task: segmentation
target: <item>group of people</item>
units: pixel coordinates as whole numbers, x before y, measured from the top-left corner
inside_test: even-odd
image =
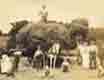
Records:
[[[100,48],[96,45],[96,41],[92,41],[94,40],[90,41],[90,43],[86,42],[80,42],[82,43],[78,44],[78,48],[80,53],[79,57],[80,55],[80,58],[76,60],[82,61],[81,62],[81,66],[85,69],[96,69],[97,71],[97,76],[100,77],[104,76],[104,68],[103,64],[104,66],[103,61],[103,55],[101,55],[100,53],[102,52],[102,54],[104,53],[102,51],[104,50],[101,49],[101,45],[100,44]]]
[[[36,51],[35,49],[32,61],[32,64],[30,64],[28,60],[28,56],[26,56],[28,64],[32,66],[33,68],[35,65],[36,70],[38,71],[43,68],[47,69],[46,68],[46,67],[49,68],[50,66],[50,69],[55,68],[56,61],[56,57],[58,53],[59,55],[60,45],[58,42],[56,42],[51,46],[53,47],[50,47],[49,51],[46,53],[49,53],[49,56],[45,55],[45,54],[42,50],[40,45],[38,45]],[[24,52],[18,49],[17,50],[13,49],[15,50],[10,50],[10,54],[9,52],[5,52],[1,53],[0,66],[0,70],[1,74],[6,74],[8,76],[14,76],[14,73],[17,72],[19,67],[20,67],[19,64],[21,60],[20,61],[22,54]],[[47,59],[44,57],[48,57],[48,58],[50,62],[48,63],[50,63],[48,67]]]
[[[38,66],[36,67],[39,68],[39,64],[41,67],[43,62],[43,67],[47,66],[47,65],[51,68],[49,69],[53,69],[54,68],[55,70],[56,64],[57,55],[60,53],[61,46],[59,42],[57,40],[49,49],[49,50],[45,52],[43,51],[42,50],[40,46],[38,46],[36,51],[35,51],[33,59],[34,63],[32,64],[36,64],[36,62]]]
[[[56,65],[56,63],[57,57],[60,52],[61,46],[59,42],[55,42],[49,49],[46,53],[43,52],[40,45],[38,46],[37,47],[37,51],[36,49],[33,56],[32,65],[32,66],[36,65],[35,66],[38,72],[42,68],[46,69],[46,74],[50,72],[50,70],[55,69]],[[80,63],[81,67],[85,69],[97,69],[95,68],[99,67],[100,64],[98,62],[99,58],[97,56],[98,52],[98,48],[95,41],[90,41],[90,43],[86,41],[82,41],[80,42],[79,42],[77,46],[78,50],[78,53],[76,61],[78,63]],[[5,53],[1,55],[0,62],[0,70],[1,74],[11,75],[13,76],[16,71],[18,71],[19,64],[22,53],[22,51],[16,50],[17,51],[13,51],[12,55],[10,54],[11,55],[5,54]],[[61,64],[62,65],[61,67],[63,72],[65,72],[69,71],[70,67],[70,56],[64,56],[63,60]],[[48,59],[45,58],[48,57]],[[48,61],[49,63],[46,62]],[[100,69],[101,71],[101,66]]]
[[[82,63],[82,67],[85,68],[96,69],[96,68],[97,64],[96,66],[97,62],[96,59],[98,51],[98,49],[96,45],[96,42],[94,41],[90,41],[89,44],[86,40],[85,42],[80,42],[80,44],[78,46],[80,54],[80,57],[82,62],[80,63]]]
[[[76,59],[75,57],[74,63],[76,63],[82,67],[84,69],[89,69],[93,70],[98,68],[99,64],[98,66],[98,58],[99,60],[98,55],[98,48],[96,44],[96,41],[94,40],[89,41],[91,42],[86,41],[82,41],[78,42],[76,51],[74,49],[74,54],[76,52],[77,54],[76,55]],[[68,69],[69,65],[68,60],[71,61],[71,60],[70,56],[69,56],[65,57],[65,58],[62,64],[63,70],[64,71],[68,71]]]
[[[90,42],[86,41],[80,41],[77,45],[78,51],[78,55],[76,57],[76,62],[82,66],[82,68],[87,69],[96,69],[98,65],[98,60],[97,62],[98,57],[97,56],[98,52],[98,48],[96,44],[96,41],[92,40]],[[50,54],[48,54],[49,60],[50,61],[49,64],[50,69],[55,69],[56,62],[57,56],[60,52],[61,47],[60,43],[57,43],[53,44],[53,46],[49,49],[48,53]],[[71,61],[70,56],[64,56],[63,58],[63,62],[61,64],[63,65],[61,66],[64,72],[67,72],[69,70],[69,66],[70,62]],[[35,56],[38,54],[42,54],[42,50],[41,52],[40,48],[38,48],[35,54]]]

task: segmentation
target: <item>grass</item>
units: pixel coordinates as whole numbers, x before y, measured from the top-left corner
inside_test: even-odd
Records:
[[[31,68],[23,72],[17,72],[16,74],[16,78],[13,80],[104,80],[104,78],[98,79],[97,76],[97,71],[95,70],[92,71],[87,69],[82,69],[81,67],[74,65],[72,69],[70,69],[70,71],[65,73],[60,70],[62,69],[56,69],[52,70],[49,76],[47,77],[45,77],[43,76],[44,70],[37,72],[36,71],[36,70]]]

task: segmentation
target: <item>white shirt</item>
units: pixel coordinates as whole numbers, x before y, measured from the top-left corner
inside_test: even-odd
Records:
[[[22,55],[22,52],[21,51],[17,51],[13,53],[16,55]]]
[[[79,45],[79,47],[78,47],[80,51],[81,54],[85,54],[89,53],[89,47],[84,45]]]
[[[41,11],[40,9],[39,16],[43,16],[41,17],[46,16],[47,18],[48,14],[48,11],[46,9],[42,9]]]
[[[62,66],[68,66],[70,64],[66,61],[65,60],[62,64]]]
[[[40,50],[37,50],[34,55],[34,57],[38,56],[39,55],[44,53]]]
[[[89,51],[96,52],[97,54],[98,50],[98,49],[96,45],[90,45],[89,49],[91,50]]]

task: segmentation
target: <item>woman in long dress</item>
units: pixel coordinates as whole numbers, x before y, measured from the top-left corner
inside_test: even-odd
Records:
[[[82,59],[82,67],[85,68],[89,68],[89,61],[90,63],[89,58],[89,49],[88,44],[89,43],[85,42],[84,43],[79,45],[80,52]]]
[[[13,65],[11,61],[11,60],[8,55],[4,54],[2,55],[1,66],[1,73],[4,74],[11,74],[12,69]]]

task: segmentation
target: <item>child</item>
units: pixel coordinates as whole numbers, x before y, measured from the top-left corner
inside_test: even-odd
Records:
[[[50,70],[48,66],[45,67],[45,71],[44,75],[45,77],[49,76],[50,72]]]
[[[69,65],[68,60],[69,59],[65,58],[62,64],[62,71],[64,72],[68,72],[69,70]]]

